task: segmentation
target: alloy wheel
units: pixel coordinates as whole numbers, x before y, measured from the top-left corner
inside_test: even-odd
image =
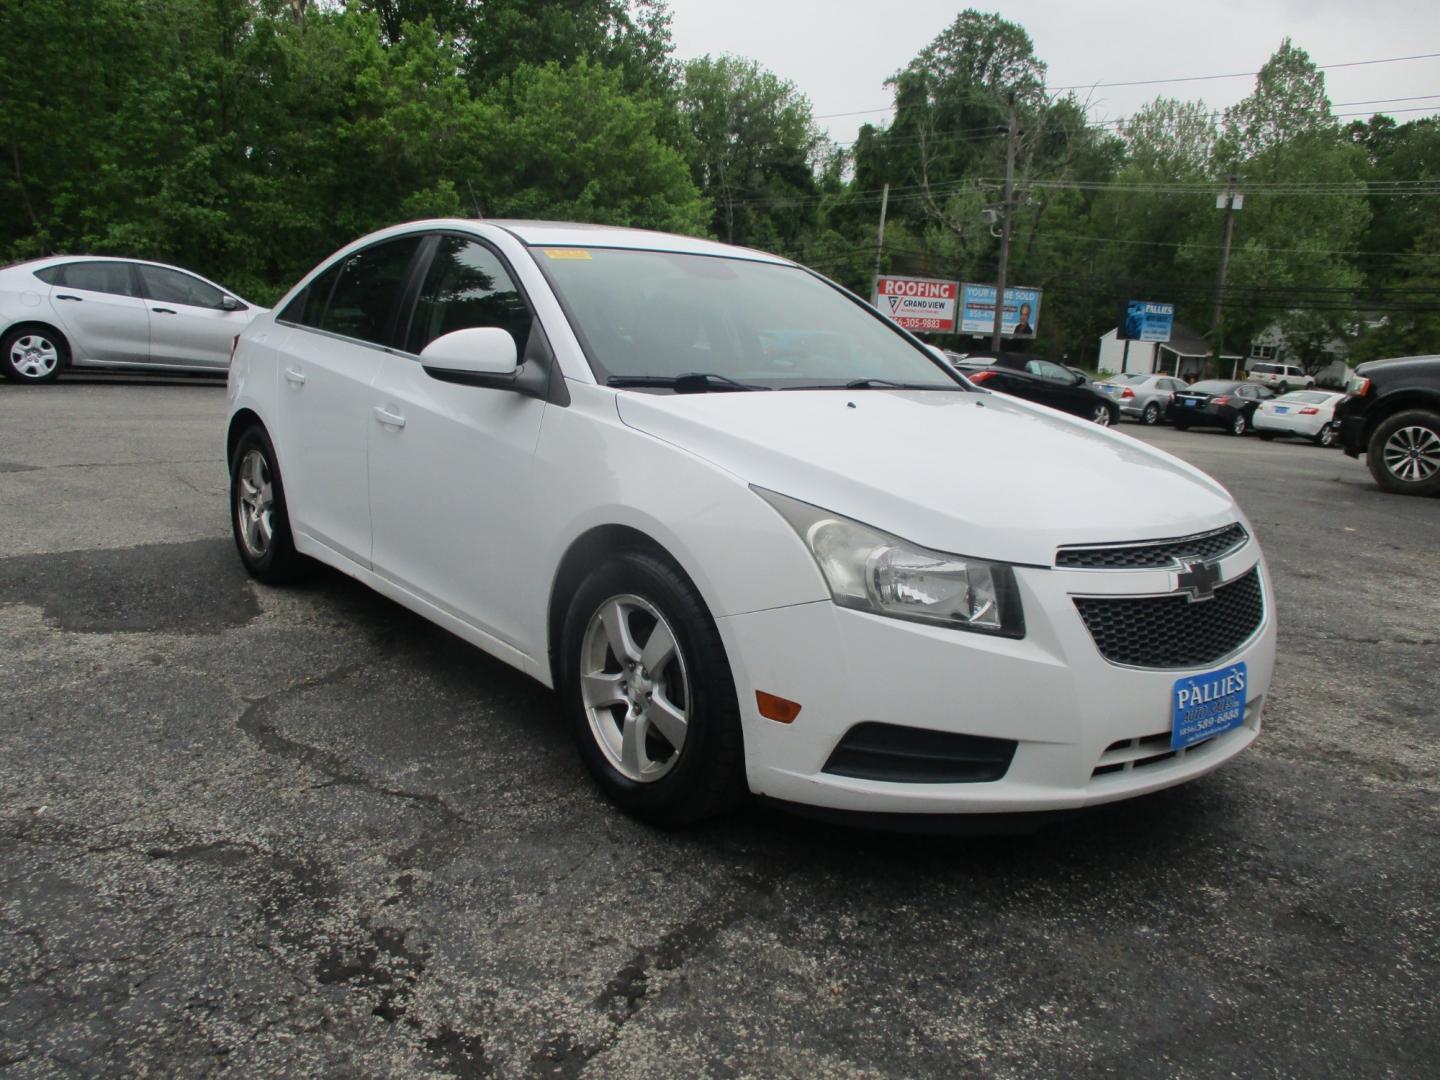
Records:
[[[1143,422],[1148,426],[1153,426],[1159,421],[1159,407],[1153,401],[1145,407],[1142,416]]]
[[[652,603],[631,593],[611,597],[599,605],[587,624],[580,652],[582,700],[594,739],[613,767],[629,780],[651,784],[668,774],[678,762],[689,728],[690,683],[684,658],[670,624]]]
[[[1231,426],[1231,432],[1235,435],[1243,435],[1247,428],[1247,422],[1243,414],[1239,414],[1233,420]]]
[[[30,334],[18,338],[11,347],[9,359],[16,373],[26,378],[40,380],[54,372],[59,363],[59,351],[55,343],[42,335]]]
[[[236,511],[240,536],[248,554],[254,559],[263,559],[269,550],[274,536],[274,489],[269,464],[261,450],[251,447],[242,459],[236,495]]]
[[[1091,418],[1093,422],[1103,427],[1110,427],[1111,420],[1111,416],[1109,408],[1102,404],[1096,407]]]
[[[1399,428],[1391,434],[1384,447],[1383,454],[1386,469],[1399,480],[1409,483],[1420,483],[1430,480],[1440,472],[1440,436],[1427,427],[1414,425]]]

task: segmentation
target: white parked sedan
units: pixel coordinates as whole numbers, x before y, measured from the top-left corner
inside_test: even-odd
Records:
[[[673,825],[715,812],[746,792],[837,811],[952,813],[1070,809],[1151,792],[1202,774],[1246,748],[1259,733],[1276,648],[1271,582],[1252,530],[1226,489],[1189,465],[1121,434],[964,383],[922,344],[857,297],[784,259],[687,237],[558,223],[448,220],[406,224],[362,238],[327,260],[243,334],[230,369],[228,442],[235,540],[244,565],[263,582],[286,580],[308,556],[336,567],[557,690],[586,765],[607,795],[638,816]]]
[[[1308,439],[1323,447],[1334,445],[1336,435],[1334,424],[1336,407],[1344,395],[1337,392],[1300,389],[1261,404],[1254,414],[1253,426],[1261,439],[1270,440],[1279,435],[1290,435]]]
[[[209,281],[179,268],[148,262],[93,256],[43,258],[0,269],[0,374],[15,381],[32,383],[52,381],[67,367],[224,373],[235,338],[262,310]]]

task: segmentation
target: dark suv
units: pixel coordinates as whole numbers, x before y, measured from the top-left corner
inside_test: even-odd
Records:
[[[1336,409],[1344,452],[1353,458],[1365,453],[1370,472],[1379,486],[1388,491],[1418,495],[1440,495],[1440,355],[1378,360],[1359,365],[1349,394]]]

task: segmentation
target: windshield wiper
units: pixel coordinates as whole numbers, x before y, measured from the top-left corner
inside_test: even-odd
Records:
[[[642,375],[612,375],[606,381],[607,386],[625,388],[672,388],[678,394],[688,394],[721,391],[740,391],[767,390],[772,388],[744,383],[716,373],[693,372],[674,376]]]
[[[860,378],[844,383],[787,386],[782,388],[789,390],[828,390],[887,389],[922,390],[965,390],[960,383],[910,383],[878,378]]]

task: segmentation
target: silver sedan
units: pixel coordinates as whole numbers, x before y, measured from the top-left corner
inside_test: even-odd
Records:
[[[0,269],[0,375],[19,382],[36,383],[54,380],[65,367],[225,373],[235,337],[263,310],[198,275],[164,264],[95,256],[41,258]]]
[[[1166,409],[1174,393],[1189,387],[1185,381],[1176,377],[1162,374],[1127,373],[1113,376],[1094,384],[1094,388],[1116,402],[1122,414],[1148,425],[1156,425],[1165,415]]]

